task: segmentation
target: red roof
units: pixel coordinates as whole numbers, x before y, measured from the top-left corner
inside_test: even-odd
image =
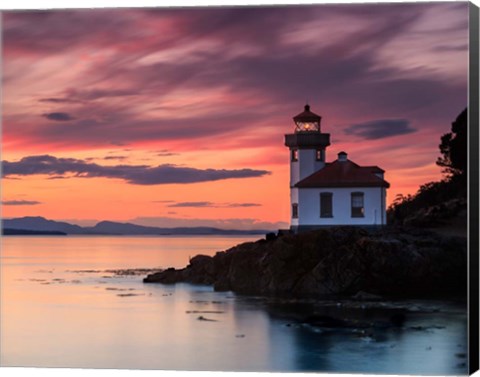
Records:
[[[363,168],[365,169],[369,169],[374,173],[384,173],[385,171],[377,166],[364,166]]]
[[[338,160],[331,163],[327,163],[325,167],[305,178],[296,184],[295,187],[302,188],[338,187],[383,187],[387,188],[391,185],[386,181],[376,175],[377,174],[385,172],[377,166],[370,166],[362,167],[349,160],[343,161],[338,161]]]

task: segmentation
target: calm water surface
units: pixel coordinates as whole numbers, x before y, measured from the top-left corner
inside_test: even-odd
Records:
[[[170,286],[142,283],[142,275],[125,275],[122,269],[182,267],[197,253],[212,255],[216,252],[258,237],[67,237],[4,237],[1,242],[1,361],[2,366],[72,367],[150,369],[249,371],[323,371],[408,374],[466,374],[466,306],[452,302],[420,301],[382,303],[371,309],[368,303],[342,302],[296,302],[213,292],[211,287],[180,284]],[[379,323],[391,313],[407,308],[406,320],[400,325],[361,329],[357,328],[329,330],[300,324],[296,319],[314,313],[333,316],[349,315],[351,319],[362,322],[374,319]]]

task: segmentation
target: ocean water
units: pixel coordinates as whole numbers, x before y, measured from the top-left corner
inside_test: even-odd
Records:
[[[186,370],[245,371],[322,371],[394,374],[465,374],[467,369],[467,321],[465,304],[448,301],[414,301],[376,302],[292,300],[237,295],[231,292],[215,292],[209,286],[144,284],[142,279],[146,272],[135,270],[186,266],[189,258],[200,253],[210,255],[242,242],[253,240],[258,236],[236,237],[108,237],[74,236],[60,237],[3,237],[1,241],[1,256],[0,366],[15,366],[109,368]],[[303,319],[312,315],[320,315],[344,319],[356,325],[343,328],[329,328],[307,325]],[[393,322],[400,312],[402,320]]]

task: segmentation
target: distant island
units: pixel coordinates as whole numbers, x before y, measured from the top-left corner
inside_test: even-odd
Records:
[[[67,233],[59,231],[39,231],[23,229],[17,229],[3,228],[2,231],[2,235],[6,236],[13,235],[61,235],[59,236],[67,235]]]
[[[102,221],[91,227],[84,227],[74,224],[46,219],[37,215],[36,217],[25,217],[9,219],[4,219],[2,226],[2,234],[6,236],[11,235],[115,235],[199,235],[239,235],[262,234],[268,233],[270,230],[248,230],[222,229],[211,227],[179,227],[169,228],[151,227],[143,226],[131,223],[124,223],[108,221]]]

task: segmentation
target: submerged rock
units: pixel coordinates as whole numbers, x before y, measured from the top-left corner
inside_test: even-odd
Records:
[[[200,317],[197,317],[197,320],[203,321],[216,322],[217,322],[217,320],[206,318],[202,316],[198,316]]]
[[[382,297],[378,295],[377,295],[362,291],[360,291],[356,293],[352,298],[358,300],[367,300],[371,301],[376,300],[382,300]]]
[[[312,326],[330,328],[346,328],[353,327],[352,324],[345,320],[324,315],[313,315],[303,319],[302,323],[308,324]],[[357,327],[359,326],[354,326]]]
[[[263,240],[241,244],[223,252],[219,252],[213,257],[201,255],[192,258],[186,268],[177,270],[172,268],[147,276],[143,282],[156,282],[168,284],[179,282],[213,285],[216,291],[231,291],[248,294],[305,297],[348,296],[364,300],[378,300],[385,296],[423,297],[466,294],[467,272],[467,251],[466,238],[446,237],[423,230],[411,229],[385,228],[373,231],[352,227],[335,227],[293,235],[284,235],[268,241]]]

